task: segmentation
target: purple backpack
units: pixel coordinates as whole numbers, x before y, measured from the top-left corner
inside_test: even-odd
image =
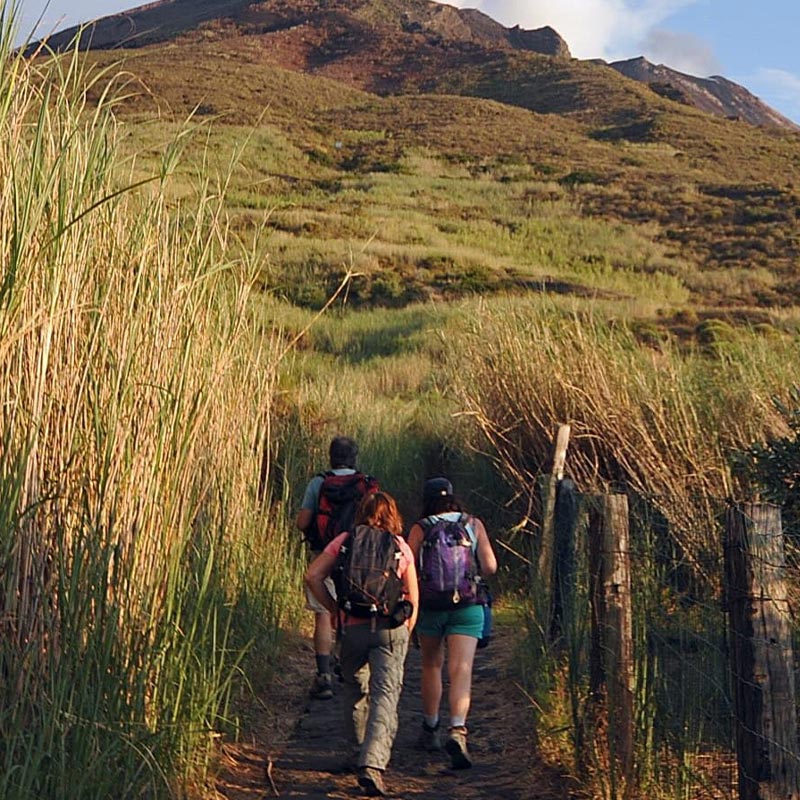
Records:
[[[477,603],[478,568],[475,535],[468,525],[469,515],[461,514],[457,520],[450,520],[437,516],[428,517],[419,523],[423,531],[423,539],[418,556],[418,573],[421,609],[445,610]]]

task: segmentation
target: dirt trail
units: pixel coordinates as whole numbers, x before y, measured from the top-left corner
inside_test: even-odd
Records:
[[[478,652],[475,663],[472,708],[468,719],[470,750],[475,762],[470,770],[452,771],[446,753],[427,754],[414,748],[421,722],[419,650],[409,649],[403,692],[400,703],[400,724],[391,762],[384,777],[390,797],[432,800],[576,800],[583,796],[573,780],[537,756],[527,698],[508,676],[508,665],[513,651],[511,634],[501,628],[488,648]],[[271,797],[311,800],[326,798],[345,800],[362,796],[354,775],[342,768],[346,752],[341,748],[343,711],[339,693],[327,701],[309,701],[306,692],[311,680],[312,655],[308,644],[296,651],[264,699],[264,713],[255,716],[249,742],[226,747],[226,765],[217,785],[218,798],[228,800],[266,800]]]

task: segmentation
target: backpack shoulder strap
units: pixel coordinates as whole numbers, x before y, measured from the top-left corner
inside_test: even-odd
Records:
[[[423,532],[423,536],[426,536],[436,523],[432,516],[428,516],[419,520],[418,523]]]
[[[321,496],[323,491],[326,486],[326,482],[330,477],[335,477],[335,473],[331,470],[327,470],[319,472],[315,477],[319,479],[319,495]]]
[[[349,554],[352,548],[352,543],[355,536],[355,531],[350,531],[343,540],[339,549],[337,560],[340,564],[346,559],[349,558]]]
[[[470,515],[466,513],[461,513],[458,521],[465,529],[471,541],[473,551],[477,550],[477,535],[474,528],[473,522],[474,518]]]

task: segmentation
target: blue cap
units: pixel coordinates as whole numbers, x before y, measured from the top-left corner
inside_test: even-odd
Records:
[[[423,490],[423,501],[427,503],[438,497],[453,496],[453,487],[449,480],[443,477],[436,477],[426,480]]]

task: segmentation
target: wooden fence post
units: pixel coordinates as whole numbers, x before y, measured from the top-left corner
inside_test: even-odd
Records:
[[[554,558],[555,512],[556,498],[558,483],[562,480],[570,432],[570,425],[561,425],[558,430],[554,452],[553,465],[551,474],[546,476],[543,488],[543,515],[538,564],[538,571],[545,597],[551,598]]]
[[[550,627],[550,635],[554,640],[564,634],[569,638],[574,634],[578,612],[576,606],[576,574],[577,570],[576,531],[579,509],[579,496],[574,482],[568,478],[560,481],[556,491],[554,521],[554,583],[552,617]]]
[[[797,800],[800,796],[793,655],[789,606],[784,575],[785,560],[780,509],[774,505],[752,503],[727,509],[725,532],[725,554],[726,602],[729,618],[732,675],[736,717],[735,724],[740,800]]]
[[[590,655],[590,687],[595,699],[601,698],[605,687],[607,716],[609,723],[609,747],[626,794],[632,785],[633,773],[634,720],[633,711],[633,639],[628,508],[627,495],[617,494],[592,498],[589,520],[589,551],[592,613],[592,649]],[[617,772],[612,772],[612,780],[616,783]]]

